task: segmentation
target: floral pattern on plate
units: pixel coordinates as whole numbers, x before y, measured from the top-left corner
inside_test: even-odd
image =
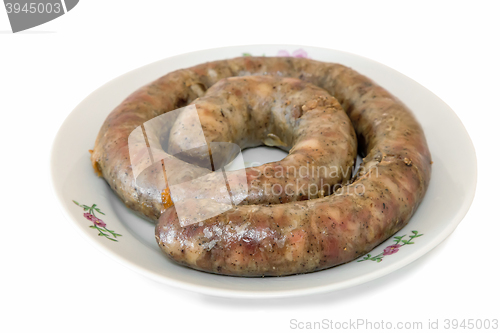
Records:
[[[419,234],[417,230],[413,230],[411,235],[410,235],[408,240],[402,238],[406,237],[406,234],[402,236],[397,236],[393,237],[396,244],[391,245],[386,247],[383,252],[375,256],[368,254],[360,260],[356,261],[359,262],[370,260],[378,263],[382,261],[385,256],[391,255],[397,253],[400,249],[402,247],[406,245],[410,245],[414,244],[413,239],[421,236],[424,234]]]
[[[73,200],[75,204],[84,209],[84,213],[83,216],[94,224],[89,226],[90,228],[95,229],[99,232],[98,236],[103,236],[111,241],[118,242],[116,238],[123,235],[117,233],[112,230],[108,229],[105,222],[101,219],[96,216],[96,212],[100,214],[105,215],[97,206],[96,204],[89,206],[83,204],[79,204],[77,201]]]

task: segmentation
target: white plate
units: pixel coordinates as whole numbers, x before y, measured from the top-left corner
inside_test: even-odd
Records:
[[[319,293],[351,287],[378,278],[403,267],[425,254],[450,235],[465,215],[473,200],[476,183],[476,158],[472,143],[463,125],[451,109],[435,95],[417,83],[394,70],[366,58],[343,52],[321,48],[286,45],[254,45],[221,48],[195,52],[168,58],[132,71],[117,78],[97,89],[75,108],[62,125],[54,142],[51,159],[51,170],[54,189],[67,217],[87,239],[101,250],[123,264],[155,280],[174,286],[212,295],[232,297],[261,298],[283,297]],[[373,79],[403,101],[414,113],[424,128],[434,162],[431,181],[426,197],[408,225],[394,236],[406,235],[403,239],[408,240],[414,229],[423,236],[414,239],[412,244],[401,247],[397,253],[383,256],[381,261],[355,261],[323,271],[307,274],[275,278],[244,278],[221,276],[200,272],[177,265],[167,259],[155,242],[153,225],[130,212],[114,194],[104,180],[95,176],[91,165],[88,150],[92,149],[99,129],[108,114],[127,96],[141,86],[171,71],[209,61],[240,56],[244,53],[272,56],[289,52],[292,56],[305,55],[316,60],[340,63],[349,66]],[[99,231],[89,227],[93,224],[83,216],[84,210],[72,201],[90,206],[94,204],[107,215],[97,215],[107,224],[107,228],[121,234],[113,241],[98,235]],[[266,148],[256,148],[258,153],[254,150],[243,153],[247,162],[254,156],[259,156],[261,162],[280,159],[284,156]],[[392,237],[371,252],[372,257],[382,253],[385,247],[396,243]]]

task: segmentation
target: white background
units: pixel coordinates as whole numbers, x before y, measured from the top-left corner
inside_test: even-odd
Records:
[[[11,34],[6,12],[0,6],[0,100],[2,156],[2,188],[0,247],[0,332],[101,332],[108,331],[139,332],[281,332],[290,330],[290,320],[319,321],[325,318],[340,321],[363,319],[374,321],[424,321],[439,319],[441,328],[445,319],[495,318],[500,320],[498,271],[500,247],[498,172],[499,103],[495,100],[500,96],[499,1],[450,2],[398,1],[337,2],[207,1],[162,1],[86,0],[62,17],[23,33]],[[428,88],[450,105],[462,121],[474,142],[478,160],[478,184],[475,200],[469,212],[453,234],[430,253],[395,273],[351,289],[314,296],[269,301],[228,299],[206,296],[169,287],[147,279],[106,257],[88,243],[63,216],[50,188],[49,169],[49,152],[57,130],[74,107],[91,92],[110,80],[133,69],[163,58],[191,51],[222,46],[266,43],[296,44],[326,47],[354,53],[373,59],[397,70]]]

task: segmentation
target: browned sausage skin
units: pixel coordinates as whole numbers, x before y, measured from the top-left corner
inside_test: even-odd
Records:
[[[205,86],[211,80],[233,75],[266,74],[296,77],[322,87],[339,100],[350,118],[358,136],[364,144],[363,167],[353,183],[340,189],[333,195],[323,198],[272,206],[260,205],[238,206],[231,210],[198,224],[183,227],[179,226],[175,209],[170,207],[161,217],[156,229],[157,242],[168,256],[177,262],[199,270],[237,276],[275,276],[311,272],[348,262],[366,253],[406,225],[422,200],[429,183],[431,171],[431,158],[422,129],[409,110],[398,100],[372,81],[351,69],[338,64],[330,64],[305,59],[285,58],[238,58],[196,66],[191,69]]]

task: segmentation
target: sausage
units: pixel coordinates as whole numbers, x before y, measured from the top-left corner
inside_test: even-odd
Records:
[[[261,74],[295,77],[314,84],[324,89],[337,98],[350,118],[358,137],[360,154],[364,156],[362,164],[352,183],[337,189],[335,193],[327,197],[275,205],[240,205],[198,224],[181,227],[174,207],[169,208],[162,214],[156,227],[156,239],[161,249],[172,259],[179,263],[198,270],[221,274],[239,276],[277,276],[312,272],[348,262],[368,252],[406,225],[425,195],[431,177],[431,157],[422,128],[407,107],[383,88],[364,76],[345,66],[304,59],[288,58],[252,58],[248,57],[219,61],[196,66],[188,70],[205,86],[224,77]]]
[[[205,198],[215,193],[210,176],[200,179],[207,171],[175,158],[171,154],[186,158],[186,148],[178,145],[194,135],[182,130],[182,123],[188,119],[178,120],[170,131],[169,148],[170,155],[161,154],[165,161],[154,163],[135,180],[133,166],[137,160],[148,160],[148,149],[134,149],[143,139],[143,129],[147,134],[151,147],[161,152],[162,130],[166,124],[162,117],[173,110],[193,103],[204,112],[198,113],[204,125],[203,134],[207,141],[235,142],[242,148],[264,144],[277,145],[286,150],[291,149],[287,158],[278,162],[247,170],[248,194],[237,201],[243,204],[274,204],[308,199],[330,194],[332,186],[350,179],[356,155],[356,137],[349,120],[339,103],[324,90],[298,79],[267,76],[223,79],[234,75],[244,75],[246,71],[228,72],[227,62],[221,62],[218,67],[203,69],[204,65],[171,73],[140,89],[130,96],[109,115],[99,133],[91,158],[96,172],[105,178],[112,188],[129,208],[152,220],[157,220],[163,211],[175,201],[182,199],[182,193],[171,198],[165,179],[168,172],[168,184],[196,179],[183,189],[187,196],[196,191],[198,197]],[[288,176],[282,171],[290,166],[309,169],[313,166],[318,172],[306,172],[310,177],[304,178],[296,174]],[[246,112],[231,112],[235,107],[235,103]],[[288,190],[275,195],[274,187]],[[213,126],[209,121],[219,121],[221,125]],[[229,93],[232,97],[231,103],[226,102]],[[218,159],[216,150],[213,155],[214,161]],[[282,111],[269,111],[273,107]]]

